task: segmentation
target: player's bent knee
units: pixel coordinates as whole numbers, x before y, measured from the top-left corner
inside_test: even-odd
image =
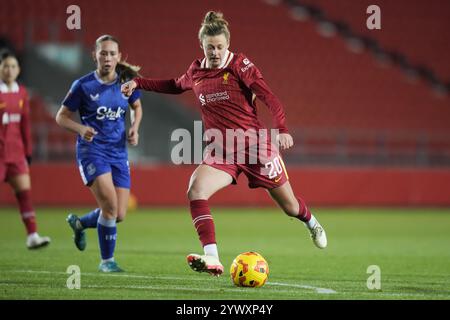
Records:
[[[118,215],[118,213],[117,206],[108,204],[106,204],[102,206],[101,205],[102,215],[103,216],[108,219],[117,219]]]
[[[113,214],[114,213],[110,213],[103,211],[102,212],[102,216],[107,219],[110,220],[116,219],[117,222],[117,215]]]
[[[208,196],[207,198],[206,192],[203,191],[202,188],[199,188],[195,186],[191,186],[188,191],[187,194],[188,198],[190,201],[202,199],[207,200]]]

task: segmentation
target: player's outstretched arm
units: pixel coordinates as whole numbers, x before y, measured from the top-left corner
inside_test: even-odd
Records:
[[[71,131],[79,134],[85,141],[91,142],[97,133],[97,131],[91,127],[85,126],[77,122],[72,119],[74,112],[70,111],[67,107],[63,105],[59,110],[57,114],[55,119],[58,124],[62,127]]]
[[[250,87],[252,91],[260,100],[264,102],[269,109],[272,114],[274,126],[280,132],[277,138],[278,143],[282,150],[286,150],[293,146],[294,142],[292,137],[289,133],[287,127],[285,123],[285,115],[284,110],[281,103],[278,98],[274,95],[268,86],[263,79],[259,79],[253,83]]]
[[[121,86],[121,90],[125,95],[130,96],[135,89],[143,89],[143,90],[169,94],[179,94],[191,88],[189,86],[184,86],[182,82],[177,79],[164,80],[158,79],[138,78],[137,78],[125,83]]]

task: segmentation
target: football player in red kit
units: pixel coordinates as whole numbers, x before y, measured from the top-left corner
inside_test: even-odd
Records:
[[[272,113],[275,127],[278,131],[277,142],[283,151],[293,146],[293,138],[288,132],[282,105],[267,85],[257,67],[242,53],[237,54],[229,51],[230,37],[228,24],[221,13],[210,11],[206,15],[199,32],[200,44],[204,52],[204,58],[195,60],[184,75],[176,79],[164,80],[137,78],[123,85],[121,90],[129,96],[135,88],[164,93],[178,94],[192,89],[199,100],[206,133],[215,130],[227,138],[221,143],[214,140],[213,152],[207,151],[203,161],[192,174],[189,185],[188,194],[193,222],[204,250],[204,255],[192,254],[187,256],[188,263],[193,270],[200,272],[206,272],[217,276],[224,272],[220,262],[216,243],[214,222],[208,204],[208,199],[217,191],[237,181],[239,174],[243,172],[248,178],[250,188],[263,187],[287,215],[297,218],[305,223],[316,246],[323,249],[327,246],[326,232],[311,213],[303,200],[295,195],[288,180],[288,176],[278,148],[260,138],[258,146],[265,145],[267,152],[255,162],[235,160],[241,150],[236,150],[235,142],[229,143],[229,132],[240,130],[247,132],[251,130],[258,132],[265,127],[258,119],[254,100],[255,96],[265,103]],[[249,158],[251,146],[244,146],[244,159]],[[217,156],[217,144],[222,146],[220,153],[224,157]]]
[[[26,228],[28,236],[26,242],[28,249],[35,249],[47,246],[50,242],[50,238],[46,237],[41,237],[37,232],[35,212],[32,205],[31,198],[31,186],[28,166],[31,160],[32,149],[30,131],[28,95],[25,88],[16,82],[20,70],[17,58],[12,53],[3,53],[0,57],[0,118],[1,122],[0,131],[0,180],[8,182],[14,190],[19,206],[21,216]]]

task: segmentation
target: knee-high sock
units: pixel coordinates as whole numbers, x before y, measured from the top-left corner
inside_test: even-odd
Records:
[[[208,244],[216,243],[215,234],[215,228],[213,219],[211,215],[207,200],[194,200],[190,202],[190,210],[193,222],[199,236],[200,241],[203,247]]]
[[[299,203],[299,213],[297,217],[300,220],[306,223],[309,221],[310,221],[312,215],[305,203],[303,199],[299,197],[297,197],[297,199]]]
[[[116,224],[116,219],[107,219],[100,215],[98,221],[97,227],[99,243],[101,254],[102,259],[105,260],[111,259],[114,257],[114,253],[116,242],[117,231]]]
[[[16,193],[16,199],[17,199],[22,220],[25,225],[27,232],[27,234],[31,234],[37,232],[37,227],[35,213],[32,205],[31,198],[31,190],[27,190]]]
[[[98,221],[101,209],[97,208],[92,211],[86,214],[80,218],[80,221],[84,229],[85,228],[96,228],[97,226]]]

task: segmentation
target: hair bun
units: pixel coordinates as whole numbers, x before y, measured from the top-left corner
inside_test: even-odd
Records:
[[[227,21],[223,18],[223,13],[220,12],[210,11],[205,15],[204,22],[204,24],[214,24],[216,23],[224,25],[228,25]]]
[[[206,14],[201,25],[198,36],[200,42],[201,44],[205,36],[216,36],[221,34],[225,35],[227,42],[229,45],[230,37],[230,33],[228,27],[228,22],[224,18],[222,12],[210,11],[206,13]]]

